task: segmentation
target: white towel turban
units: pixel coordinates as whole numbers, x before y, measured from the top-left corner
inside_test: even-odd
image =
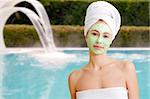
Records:
[[[109,3],[105,1],[99,1],[91,3],[87,9],[85,18],[84,27],[84,35],[86,36],[87,33],[91,26],[96,23],[99,19],[101,19],[105,22],[107,23],[110,28],[112,32],[112,40],[113,40],[118,32],[119,28],[120,30],[121,19],[120,15],[118,11],[114,6]]]

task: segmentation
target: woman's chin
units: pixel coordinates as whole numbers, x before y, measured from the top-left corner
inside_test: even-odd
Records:
[[[95,49],[94,54],[98,55],[102,55],[105,54],[105,51],[102,49],[98,50],[96,50]]]

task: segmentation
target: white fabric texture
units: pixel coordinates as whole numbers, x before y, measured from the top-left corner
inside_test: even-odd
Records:
[[[117,34],[119,29],[120,29],[121,19],[119,12],[113,5],[105,1],[96,1],[98,2],[94,2],[89,5],[87,9],[84,23],[84,35],[86,36],[87,33],[91,26],[96,23],[99,19],[101,19],[107,23],[110,28],[112,32],[112,39],[114,39],[116,35]]]
[[[111,87],[113,88],[108,88],[96,89],[92,89],[80,91],[76,92],[76,99],[128,99],[128,94],[127,96],[128,90],[127,92],[126,88],[122,87]]]

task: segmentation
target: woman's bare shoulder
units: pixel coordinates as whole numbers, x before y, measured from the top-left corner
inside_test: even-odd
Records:
[[[127,60],[121,60],[122,66],[123,64],[124,69],[127,69],[134,66],[134,65],[131,61]]]
[[[120,69],[124,71],[129,71],[134,69],[134,65],[131,61],[127,60],[114,60],[117,62],[115,62]]]
[[[75,70],[71,72],[69,76],[69,80],[73,81],[77,81],[80,77],[82,75],[82,71],[84,70],[80,69],[79,70]]]
[[[122,60],[119,62],[123,65],[121,65],[122,69],[125,73],[134,72],[135,71],[135,67],[133,63],[131,61],[127,60]]]

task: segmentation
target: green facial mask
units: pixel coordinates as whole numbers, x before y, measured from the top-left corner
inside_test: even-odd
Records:
[[[108,36],[110,37],[104,35],[104,31],[105,32],[111,33],[111,31],[107,24],[103,22],[99,22],[95,24],[90,28],[90,29],[87,35],[86,39],[87,45],[89,48],[89,50],[96,54],[106,54],[107,51],[110,46],[110,45],[112,42],[111,36]],[[97,49],[93,46],[96,45],[94,44],[102,46],[104,48]],[[97,33],[96,35],[92,33],[95,33],[93,32],[94,30],[98,32]]]

